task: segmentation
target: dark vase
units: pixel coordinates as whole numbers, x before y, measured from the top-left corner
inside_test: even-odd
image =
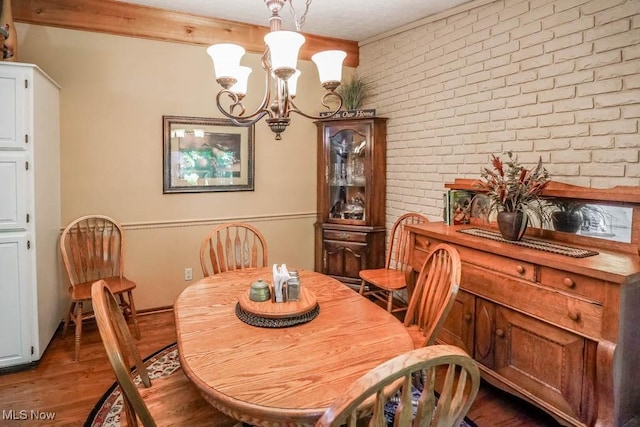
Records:
[[[572,212],[559,211],[551,213],[552,222],[555,230],[570,233],[575,233],[579,230],[582,223],[583,218],[581,212]]]
[[[499,212],[497,216],[497,221],[500,232],[502,236],[505,240],[515,241],[519,241],[523,236],[527,227],[528,221],[528,217],[523,214],[523,212]]]

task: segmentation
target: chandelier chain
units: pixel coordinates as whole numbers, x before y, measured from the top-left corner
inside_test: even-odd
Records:
[[[307,14],[312,0],[306,0],[305,8],[304,12],[300,18],[298,19],[296,15],[295,9],[293,4],[293,0],[289,0],[290,10],[292,16],[294,20],[296,28],[296,30],[300,32],[301,31],[306,19]]]

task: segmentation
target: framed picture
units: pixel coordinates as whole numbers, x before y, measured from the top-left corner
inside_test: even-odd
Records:
[[[163,137],[164,143],[163,166],[163,193],[238,191],[254,191],[254,126],[244,127],[236,126],[229,119],[163,116]]]

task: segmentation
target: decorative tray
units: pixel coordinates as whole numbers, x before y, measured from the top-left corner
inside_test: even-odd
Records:
[[[256,302],[249,299],[249,291],[243,292],[240,296],[238,302],[243,311],[258,317],[273,319],[289,318],[294,317],[301,316],[313,310],[317,305],[317,299],[314,293],[305,287],[301,287],[300,297],[300,301],[291,301],[280,303],[276,303],[271,300],[260,302]]]

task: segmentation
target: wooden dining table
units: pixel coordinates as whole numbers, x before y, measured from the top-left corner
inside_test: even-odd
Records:
[[[317,298],[319,313],[313,320],[293,326],[278,328],[252,326],[239,319],[236,313],[236,304],[243,293],[249,292],[251,283],[259,279],[271,282],[272,268],[260,268],[222,273],[205,278],[186,288],[179,296],[174,306],[180,362],[184,372],[210,404],[231,417],[253,425],[268,426],[312,425],[342,392],[359,377],[386,360],[413,349],[412,341],[401,322],[385,310],[331,277],[311,271],[299,270],[301,286],[312,292]]]

